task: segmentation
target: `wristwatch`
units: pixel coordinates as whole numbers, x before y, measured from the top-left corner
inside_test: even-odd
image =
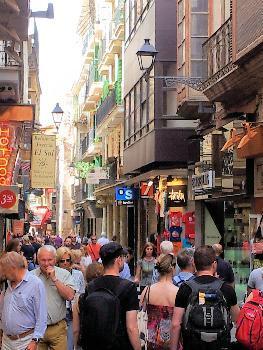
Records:
[[[32,338],[32,342],[33,341],[37,343],[41,342],[40,341],[40,338]]]

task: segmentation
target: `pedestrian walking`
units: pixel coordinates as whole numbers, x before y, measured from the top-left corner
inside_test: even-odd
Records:
[[[67,350],[67,327],[65,319],[66,317],[66,300],[71,301],[73,300],[75,293],[75,288],[72,276],[69,271],[55,266],[56,262],[56,250],[53,246],[45,245],[39,249],[38,256],[39,268],[31,272],[41,279],[44,284],[47,296],[46,300],[48,312],[47,323],[47,329],[44,336],[41,340],[38,346],[38,350],[47,350],[50,348],[53,350]]]
[[[165,240],[161,242],[160,247],[161,254],[167,255],[168,254],[173,254],[174,249],[173,244],[172,242]],[[157,269],[155,268],[154,267],[152,278],[152,284],[158,282],[159,280],[159,274]]]
[[[14,238],[10,240],[7,244],[5,250],[5,252],[9,252],[13,251],[19,253],[17,254],[23,255],[21,251],[21,250],[22,245],[19,239],[18,238]]]
[[[33,247],[31,243],[28,235],[25,235],[23,238],[23,243],[21,249],[22,252],[28,263],[28,270],[30,271],[34,269],[35,269],[36,256],[34,247]]]
[[[162,255],[157,259],[156,268],[159,274],[159,281],[151,286],[147,286],[143,291],[140,300],[142,306],[145,302],[148,316],[148,333],[147,350],[160,350],[169,349],[170,343],[170,336],[171,322],[173,314],[176,296],[178,291],[178,287],[174,286],[172,279],[175,272],[176,264],[176,257],[172,254]]]
[[[111,242],[101,247],[100,254],[104,268],[104,275],[89,283],[84,296],[81,300],[80,305],[80,333],[81,345],[84,350],[92,349],[101,350],[141,350],[137,322],[138,298],[135,284],[133,282],[119,278],[119,273],[123,268],[126,254],[121,245],[115,242]]]
[[[141,259],[138,260],[137,265],[136,273],[135,277],[134,282],[140,286],[140,293],[147,285],[152,284],[152,279],[153,275],[154,267],[156,263],[157,252],[155,246],[151,243],[147,242],[143,249]]]
[[[102,246],[110,242],[108,238],[107,239],[107,235],[104,231],[103,233],[102,231],[101,236],[98,240],[98,245],[99,243],[101,247]]]
[[[235,279],[233,270],[229,262],[225,261],[221,256],[223,252],[223,250],[222,245],[219,244],[215,244],[212,246],[216,254],[217,267],[217,271],[216,272],[219,278],[228,283],[234,287],[234,285]]]
[[[82,272],[78,270],[73,268],[73,251],[70,251],[67,247],[62,247],[57,250],[56,258],[58,266],[69,271],[73,279],[74,284],[76,292],[75,297],[80,294],[84,293],[85,289],[85,282],[84,277]],[[74,346],[73,337],[73,331],[72,324],[73,318],[72,309],[72,305],[75,299],[72,301],[66,301],[66,307],[67,311],[66,315],[67,329],[67,350],[73,350]]]
[[[230,333],[231,328],[230,315],[233,322],[237,320],[239,313],[236,294],[232,286],[215,277],[217,265],[215,252],[211,246],[203,246],[196,249],[194,255],[194,261],[197,272],[197,276],[190,281],[186,281],[180,287],[175,302],[175,307],[172,321],[171,340],[171,350],[177,350],[180,336],[182,329],[183,343],[183,350],[189,350],[197,349],[200,350],[216,350],[229,349],[231,336]]]
[[[72,307],[73,315],[73,329],[74,345],[75,349],[80,349],[79,342],[80,323],[80,319],[79,312],[80,314],[79,307],[79,299],[85,295],[83,293],[79,298],[77,295],[75,302]],[[95,262],[90,264],[87,268],[85,272],[85,279],[87,283],[89,283],[98,277],[102,276],[104,272],[103,265],[97,262]]]
[[[63,246],[68,248],[71,249],[72,245],[72,240],[70,236],[68,236],[64,241],[64,242]]]
[[[191,249],[185,249],[181,251],[180,251],[177,256],[177,264],[180,269],[180,271],[178,275],[173,277],[173,282],[175,286],[180,287],[182,283],[193,278],[194,276],[195,269],[193,256],[195,252]]]
[[[72,241],[71,245],[71,249],[75,250],[73,249],[75,249],[79,250],[81,246],[81,245],[77,240],[77,235],[74,233],[72,233],[70,237],[71,237],[71,243]]]
[[[259,267],[261,268],[254,269],[250,274],[248,282],[248,295],[255,289],[263,292],[263,267]]]
[[[92,262],[97,261],[99,260],[100,256],[99,251],[100,253],[100,248],[101,248],[100,244],[97,243],[97,239],[96,235],[93,234],[91,237],[91,241],[86,247],[88,255],[91,257],[92,261]]]
[[[1,308],[1,328],[3,333],[1,350],[36,350],[38,345],[39,340],[43,337],[47,326],[47,318],[46,295],[44,286],[41,280],[26,270],[24,258],[16,252],[8,252],[2,256],[0,261],[1,269],[7,280],[8,287],[3,295]]]

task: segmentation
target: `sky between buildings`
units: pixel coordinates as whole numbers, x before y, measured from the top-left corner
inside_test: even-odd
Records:
[[[39,33],[40,53],[40,81],[42,90],[41,103],[41,112],[40,121],[42,125],[47,125],[52,123],[52,116],[51,112],[58,101],[63,109],[63,101],[65,94],[69,92],[75,80],[77,80],[81,62],[81,45],[80,40],[76,33],[82,1],[78,0],[31,0],[31,7],[32,11],[47,10],[48,2],[52,2],[54,6],[55,19],[37,19],[37,25]]]

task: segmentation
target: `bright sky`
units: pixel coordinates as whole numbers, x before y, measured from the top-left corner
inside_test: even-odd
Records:
[[[40,81],[42,90],[41,103],[41,112],[40,121],[42,125],[46,125],[52,123],[52,117],[51,112],[58,101],[63,109],[62,101],[65,94],[69,92],[75,80],[77,79],[80,68],[80,54],[81,56],[80,40],[76,34],[76,30],[82,2],[81,0],[31,0],[31,9],[34,11],[43,11],[47,9],[48,2],[52,2],[54,6],[54,11],[55,19],[37,19],[37,25],[39,33],[40,53]]]

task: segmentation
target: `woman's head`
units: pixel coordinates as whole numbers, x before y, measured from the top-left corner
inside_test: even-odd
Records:
[[[70,249],[66,247],[61,247],[57,249],[56,254],[56,260],[59,267],[64,269],[71,270],[72,262],[72,253]]]
[[[15,239],[11,239],[6,246],[6,247],[5,251],[8,252],[14,251],[18,253],[20,253],[21,249],[21,243],[18,238],[13,238]]]
[[[156,248],[152,243],[148,242],[149,243],[146,243],[143,249],[142,255],[142,259],[146,257],[155,257],[156,259],[157,255],[157,251]]]
[[[23,238],[23,243],[26,244],[30,244],[30,240],[28,235],[25,235]]]
[[[104,271],[103,265],[97,262],[93,262],[93,263],[87,266],[85,274],[85,278],[87,282],[88,283],[95,279],[95,278],[99,277],[103,275]]]
[[[77,250],[73,250],[71,251],[72,261],[75,264],[80,265],[81,259],[83,255],[82,251],[79,249],[75,249]]]
[[[174,269],[176,266],[176,257],[172,254],[165,254],[167,255],[161,254],[157,260],[156,267],[155,267],[161,276],[162,276],[173,273]]]

